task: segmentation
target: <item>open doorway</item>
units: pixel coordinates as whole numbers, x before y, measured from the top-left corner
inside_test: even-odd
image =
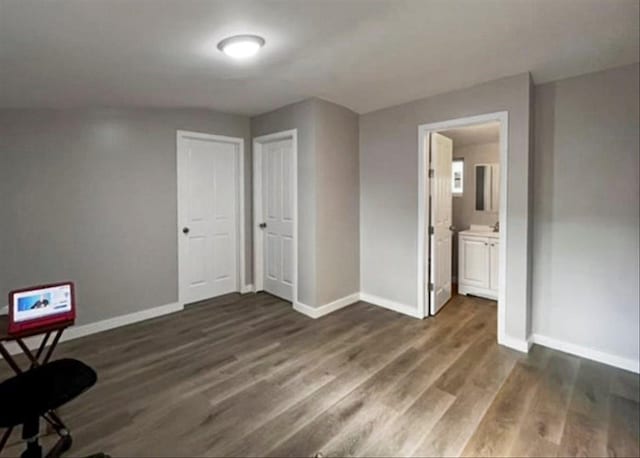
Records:
[[[451,263],[450,268],[453,293],[477,296],[497,301],[499,288],[498,277],[500,232],[499,209],[500,192],[499,185],[500,170],[499,137],[499,122],[491,122],[441,131],[437,135],[441,135],[450,140],[452,144],[451,191],[452,215],[451,234],[452,238]]]
[[[474,295],[498,302],[498,337],[504,336],[506,260],[506,213],[507,113],[502,112],[420,126],[419,133],[420,148],[419,259],[419,295],[421,309],[424,317],[436,315],[451,299],[455,294]]]

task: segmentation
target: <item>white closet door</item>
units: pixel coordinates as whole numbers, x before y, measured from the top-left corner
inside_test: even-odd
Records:
[[[438,133],[432,133],[430,142],[431,166],[433,170],[433,175],[430,179],[431,207],[431,225],[433,229],[430,239],[430,269],[431,277],[430,281],[433,285],[430,295],[430,311],[432,315],[437,313],[440,308],[450,300],[452,293],[451,281],[452,235],[451,231],[452,219],[452,194],[451,187],[452,165],[452,140]]]
[[[278,297],[291,301],[293,293],[294,215],[294,194],[293,139],[285,139],[264,144],[262,162],[263,180],[263,189],[264,239],[264,290]]]
[[[239,152],[237,144],[201,138],[184,138],[179,146],[178,157],[179,206],[180,210],[179,221],[180,238],[179,249],[180,289],[181,300],[187,303],[194,302],[232,292],[238,290],[238,216],[237,212],[238,196],[237,172]]]

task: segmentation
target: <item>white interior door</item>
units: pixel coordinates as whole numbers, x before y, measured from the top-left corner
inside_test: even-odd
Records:
[[[238,272],[239,246],[238,242],[239,214],[238,210],[239,190],[238,182],[239,144],[214,139],[202,135],[192,137],[186,136],[179,138],[178,151],[179,246],[180,300],[185,303],[194,302],[239,290],[238,285]]]
[[[432,229],[430,237],[430,250],[429,263],[430,281],[432,285],[430,289],[430,312],[433,316],[451,297],[452,291],[451,284],[452,238],[451,228],[452,222],[452,195],[451,186],[452,164],[452,140],[438,133],[432,133],[430,140],[431,167],[433,171],[430,181],[431,206],[430,217]]]
[[[264,281],[263,285],[264,291],[292,302],[293,291],[294,247],[294,176],[293,140],[289,138],[263,144],[262,149],[263,219],[261,228],[264,232],[264,252],[263,263]]]

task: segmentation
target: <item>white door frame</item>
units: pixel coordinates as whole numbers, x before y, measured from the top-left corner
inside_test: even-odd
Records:
[[[298,154],[297,128],[261,136],[254,137],[253,142],[253,239],[254,292],[262,291],[264,287],[264,231],[258,230],[257,226],[263,219],[262,157],[264,144],[280,140],[292,139],[292,167],[294,176],[293,209],[293,267],[292,303],[294,307],[298,301],[298,184],[297,158]]]
[[[198,139],[235,144],[238,152],[236,161],[237,178],[236,182],[237,190],[237,203],[236,207],[237,227],[237,242],[236,251],[238,268],[236,290],[241,293],[244,289],[245,281],[245,223],[244,170],[244,139],[240,137],[233,137],[181,130],[176,130],[176,137],[177,144],[176,151],[177,191],[177,233],[178,255],[178,301],[181,306],[185,306],[185,293],[182,289],[182,278],[184,274],[180,269],[180,259],[181,247],[184,242],[181,230],[181,185],[180,181],[181,171],[184,166],[181,159],[181,153],[186,147],[185,142],[189,139]]]
[[[427,170],[428,164],[426,156],[425,141],[429,133],[449,129],[496,121],[500,124],[500,203],[499,208],[500,233],[499,256],[499,282],[497,322],[497,331],[498,343],[503,344],[506,340],[505,322],[506,314],[507,260],[507,240],[508,230],[507,207],[508,197],[507,182],[509,166],[508,159],[508,111],[502,111],[491,113],[454,119],[441,122],[418,125],[418,140],[419,144],[418,173],[418,277],[417,281],[418,293],[418,305],[419,315],[423,317],[428,316],[427,298],[428,294],[425,287],[425,275],[428,259],[426,255],[426,250],[428,246],[428,239],[426,235],[428,221],[426,208],[428,201],[429,180]]]

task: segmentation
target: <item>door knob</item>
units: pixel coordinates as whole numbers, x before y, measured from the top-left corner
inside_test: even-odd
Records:
[[[264,222],[262,223],[260,223],[259,226],[262,230],[263,229],[267,227],[267,224]]]
[[[184,227],[182,230],[182,231],[184,234],[188,234],[190,231],[191,230],[187,227]]]

